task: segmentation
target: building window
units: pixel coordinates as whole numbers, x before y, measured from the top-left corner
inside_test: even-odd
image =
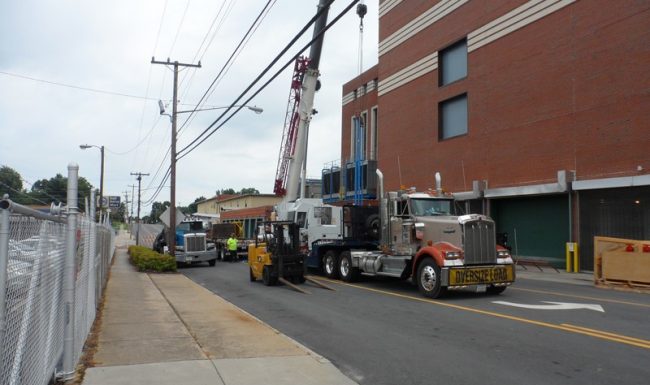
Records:
[[[439,103],[439,139],[443,140],[462,135],[467,134],[468,130],[468,109],[467,94],[463,94]]]
[[[439,52],[439,85],[443,86],[464,78],[467,76],[467,43],[466,39],[464,39],[444,49]]]
[[[374,106],[371,110],[370,135],[370,140],[371,142],[370,147],[370,151],[369,160],[377,160],[378,140],[377,136],[378,134],[378,107]]]
[[[358,159],[362,160],[366,159],[366,148],[367,134],[366,129],[367,115],[368,117],[367,111],[363,111],[360,115],[352,118],[351,135],[351,143],[350,160],[353,161]]]

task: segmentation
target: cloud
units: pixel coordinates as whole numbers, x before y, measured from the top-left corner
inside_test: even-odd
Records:
[[[70,162],[78,162],[81,174],[95,186],[99,186],[100,158],[97,149],[79,150],[79,144],[86,143],[106,146],[105,195],[121,195],[137,182],[130,172],[142,172],[152,174],[143,178],[143,187],[157,187],[169,164],[163,157],[170,145],[171,127],[167,117],[160,118],[156,99],[172,100],[172,72],[163,66],[149,64],[152,57],[192,62],[205,38],[204,48],[213,36],[207,33],[216,14],[221,9],[220,28],[201,61],[202,69],[185,69],[181,74],[180,103],[196,103],[204,93],[265,3],[252,0],[227,1],[191,0],[183,19],[187,2],[180,0],[161,1],[63,2],[52,0],[27,0],[19,2],[4,2],[0,7],[0,70],[66,84],[150,97],[146,100],[89,92],[0,75],[0,123],[3,139],[0,143],[0,163],[14,168],[29,182],[63,173]],[[187,204],[199,196],[211,196],[217,189],[253,187],[267,194],[272,191],[292,71],[288,70],[250,102],[265,109],[260,116],[244,109],[194,151],[178,162],[177,195],[179,203]],[[319,112],[311,122],[308,159],[308,175],[318,177],[323,164],[340,157],[341,86],[358,74],[358,19],[353,10],[326,34],[321,61],[323,89],[316,95],[315,106]],[[277,1],[259,28],[206,102],[209,106],[224,106],[230,104],[293,36],[316,13],[315,1]],[[377,0],[366,2],[370,12],[365,18],[364,67],[368,68],[377,62]],[[218,110],[200,113],[180,134],[178,144],[181,149],[219,116]],[[330,21],[349,1],[336,1],[330,13]],[[166,187],[156,200],[169,200],[169,193]],[[152,189],[143,191],[143,200],[151,198]],[[311,28],[301,41],[304,45],[312,35]],[[160,165],[161,171],[156,179],[152,177]],[[148,213],[148,207],[142,207],[142,215]]]

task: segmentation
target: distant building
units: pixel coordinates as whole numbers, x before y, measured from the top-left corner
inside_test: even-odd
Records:
[[[282,199],[272,194],[247,194],[245,195],[219,195],[204,200],[197,203],[197,211],[196,216],[202,216],[214,218],[214,222],[219,222],[220,214],[234,210],[260,207],[265,206],[273,206]]]
[[[343,86],[342,104],[342,159],[374,159],[385,176],[386,190],[412,185],[422,190],[434,186],[434,172],[441,171],[443,188],[455,193],[469,211],[489,214],[496,220],[498,233],[508,233],[510,243],[520,256],[544,259],[562,265],[567,241],[579,242],[582,270],[593,270],[593,238],[596,234],[650,240],[650,52],[650,2],[597,0],[518,0],[486,1],[474,0],[424,1],[386,0],[379,4],[379,63]],[[358,121],[361,130],[354,129]]]

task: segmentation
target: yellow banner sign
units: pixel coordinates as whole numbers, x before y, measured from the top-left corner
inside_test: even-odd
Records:
[[[449,278],[449,286],[485,284],[510,282],[514,281],[514,274],[513,265],[504,265],[502,266],[483,267],[475,268],[450,269]]]

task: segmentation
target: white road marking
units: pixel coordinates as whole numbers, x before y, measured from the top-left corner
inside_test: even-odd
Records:
[[[509,306],[531,309],[540,310],[566,310],[585,309],[592,310],[600,312],[605,312],[601,305],[596,304],[592,304],[570,303],[561,302],[541,301],[549,305],[543,305],[523,304],[504,301],[493,301],[493,303]]]

